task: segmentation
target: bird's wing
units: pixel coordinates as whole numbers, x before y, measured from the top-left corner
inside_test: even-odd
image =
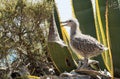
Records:
[[[93,37],[87,36],[83,35],[85,36],[79,37],[75,37],[71,40],[75,42],[71,42],[72,46],[76,47],[76,49],[80,50],[82,52],[94,52],[99,50],[103,50],[103,45],[101,44],[95,39]]]

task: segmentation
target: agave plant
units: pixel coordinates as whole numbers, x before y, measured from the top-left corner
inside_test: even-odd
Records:
[[[119,57],[118,53],[119,51],[119,43],[118,43],[119,38],[116,34],[120,32],[115,28],[119,28],[120,22],[119,24],[118,19],[120,16],[120,1],[118,0],[69,0],[70,4],[68,4],[64,1],[59,2],[64,4],[61,6],[65,5],[70,6],[69,8],[64,7],[63,9],[66,9],[66,12],[67,14],[67,9],[71,8],[71,14],[73,14],[69,17],[76,17],[78,20],[80,24],[80,29],[83,33],[88,34],[96,38],[97,39],[106,46],[108,47],[108,51],[107,51],[100,56],[96,57],[95,59],[99,60],[101,68],[104,69],[104,68],[108,69],[108,70],[111,74],[113,76],[115,71],[115,76],[120,76],[116,73],[119,73],[119,68],[120,68],[118,64],[115,64],[120,62],[118,61],[117,61],[115,57]],[[60,10],[59,3],[57,3],[57,0],[55,0],[57,9],[55,9],[55,18],[58,31],[61,38],[62,39],[63,39],[68,46],[67,52],[69,56],[70,56],[74,59],[72,60],[78,59],[78,56],[73,54],[72,51],[69,47],[69,43],[68,45],[69,39],[69,35],[65,28],[60,27],[60,22],[62,18],[61,18],[64,14],[63,15],[61,11],[65,11],[65,10]],[[62,61],[62,65],[60,61],[59,65],[61,67],[57,68],[61,71],[65,71],[66,69],[66,67],[62,68],[63,65],[66,65],[65,58],[66,60],[67,56],[63,56],[61,55],[66,55],[66,52],[67,51],[63,51],[65,54],[58,53],[60,54],[63,59]],[[55,60],[52,61],[58,61],[59,59],[56,60],[57,56],[56,56]],[[75,66],[76,64],[76,63],[72,61],[71,61]],[[57,67],[58,63],[55,62],[54,63]],[[57,51],[61,50],[62,49],[57,49]],[[114,68],[113,66],[114,63]],[[117,41],[114,41],[115,40]]]

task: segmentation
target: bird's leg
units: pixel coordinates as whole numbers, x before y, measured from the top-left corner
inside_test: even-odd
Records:
[[[78,63],[78,68],[76,69],[80,69],[82,64],[82,61],[79,60]]]
[[[88,67],[88,58],[84,58],[82,67],[81,64],[83,62],[79,61],[78,65],[78,68],[76,69],[84,69]]]
[[[84,58],[82,67],[80,68],[87,68],[88,66],[88,58]]]

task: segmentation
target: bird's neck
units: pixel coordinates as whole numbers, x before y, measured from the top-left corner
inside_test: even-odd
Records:
[[[76,27],[71,27],[70,34],[71,39],[72,38],[76,35],[79,34],[80,36],[81,33],[78,26],[74,26]]]

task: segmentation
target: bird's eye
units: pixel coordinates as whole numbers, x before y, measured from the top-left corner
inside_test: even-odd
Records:
[[[72,22],[72,20],[69,20],[69,22]]]

